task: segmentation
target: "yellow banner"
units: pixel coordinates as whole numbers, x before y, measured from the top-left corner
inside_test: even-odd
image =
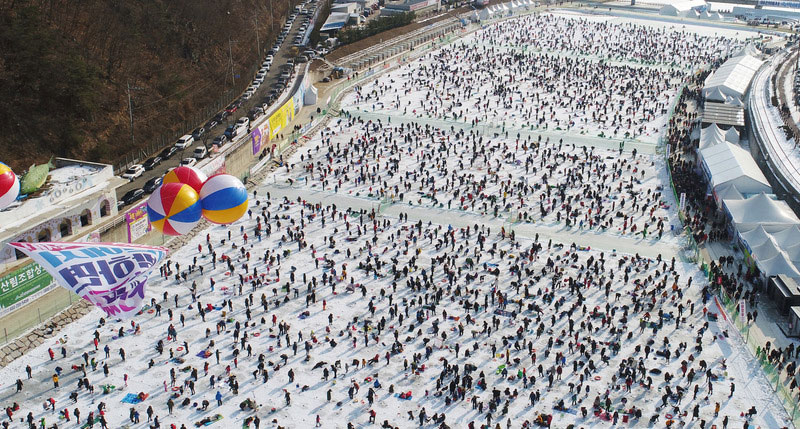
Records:
[[[294,119],[294,106],[293,99],[291,98],[282,106],[269,118],[270,138],[274,138],[284,127],[288,126],[289,122]]]

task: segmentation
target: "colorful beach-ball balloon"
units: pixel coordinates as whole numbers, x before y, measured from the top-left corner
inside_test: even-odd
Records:
[[[0,162],[0,211],[13,203],[19,195],[20,185],[19,180],[15,173],[4,163]]]
[[[153,227],[165,234],[175,236],[185,234],[191,231],[201,218],[202,212],[198,194],[189,184],[175,183],[165,183],[154,191],[147,203],[149,221]]]
[[[182,183],[191,186],[195,191],[199,193],[203,184],[207,179],[206,175],[196,168],[184,166],[180,166],[166,173],[163,179],[163,183]]]
[[[248,208],[247,191],[245,187],[239,179],[233,176],[225,174],[220,174],[211,177],[204,183],[201,189],[200,194],[203,216],[212,223],[221,224],[229,224],[234,222],[240,218],[246,213]]]

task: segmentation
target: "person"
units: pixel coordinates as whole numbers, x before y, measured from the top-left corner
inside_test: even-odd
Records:
[[[218,390],[216,393],[215,397],[217,401],[218,406],[221,406],[222,404],[222,395],[220,391]]]

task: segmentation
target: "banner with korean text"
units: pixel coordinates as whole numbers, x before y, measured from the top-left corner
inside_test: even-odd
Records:
[[[9,313],[21,307],[52,289],[51,285],[53,282],[53,277],[38,264],[31,263],[23,267],[12,272],[7,275],[0,278],[0,315]]]
[[[163,259],[167,253],[166,248],[130,244],[108,243],[64,243],[54,242],[32,243],[8,243],[29,256],[53,276],[57,283],[104,310],[112,318],[130,318],[139,312],[145,296],[145,286],[150,273]]]

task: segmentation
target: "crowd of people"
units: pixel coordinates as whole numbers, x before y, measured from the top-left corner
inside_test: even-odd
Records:
[[[173,254],[148,283],[148,304],[132,322],[106,319],[97,311],[68,326],[57,345],[45,344],[0,371],[7,382],[5,427],[152,427],[287,427],[476,428],[585,427],[618,424],[731,428],[763,424],[759,411],[738,386],[751,376],[728,370],[727,354],[744,346],[729,337],[710,301],[704,274],[668,251],[653,258],[519,234],[512,227],[450,226],[446,218],[419,219],[271,195],[263,190],[253,192],[248,215],[232,225],[210,227]],[[588,147],[565,140],[514,136],[514,131],[491,136],[470,130],[360,119],[354,108],[379,103],[401,110],[412,91],[430,92],[418,110],[446,116],[461,99],[464,114],[475,103],[489,103],[480,114],[505,116],[521,98],[542,100],[527,113],[539,118],[548,109],[587,109],[602,126],[640,127],[662,114],[680,75],[655,68],[625,68],[557,55],[529,57],[465,41],[464,49],[445,48],[359,89],[347,113],[287,159],[275,178],[305,187],[405,204],[455,209],[485,216],[509,216],[512,220],[652,238],[669,228],[669,211],[652,154]],[[534,43],[534,29],[542,50],[597,55],[621,54],[678,68],[713,57],[729,41],[634,25],[615,25],[544,15],[488,26],[475,39],[494,44],[507,31],[509,43]],[[471,89],[468,73],[482,73],[491,89]],[[575,37],[592,31],[606,31],[610,37]],[[581,85],[558,88],[580,76]],[[605,95],[586,96],[602,87]]]
[[[635,24],[616,24],[551,14],[538,14],[507,21],[486,28],[438,50],[415,63],[386,74],[384,78],[351,94],[351,106],[361,110],[420,118],[436,118],[471,124],[491,123],[506,126],[570,131],[595,136],[656,141],[664,124],[670,102],[685,77],[693,68],[717,60],[740,45],[739,41],[729,38],[706,36],[670,29],[655,29]]]

